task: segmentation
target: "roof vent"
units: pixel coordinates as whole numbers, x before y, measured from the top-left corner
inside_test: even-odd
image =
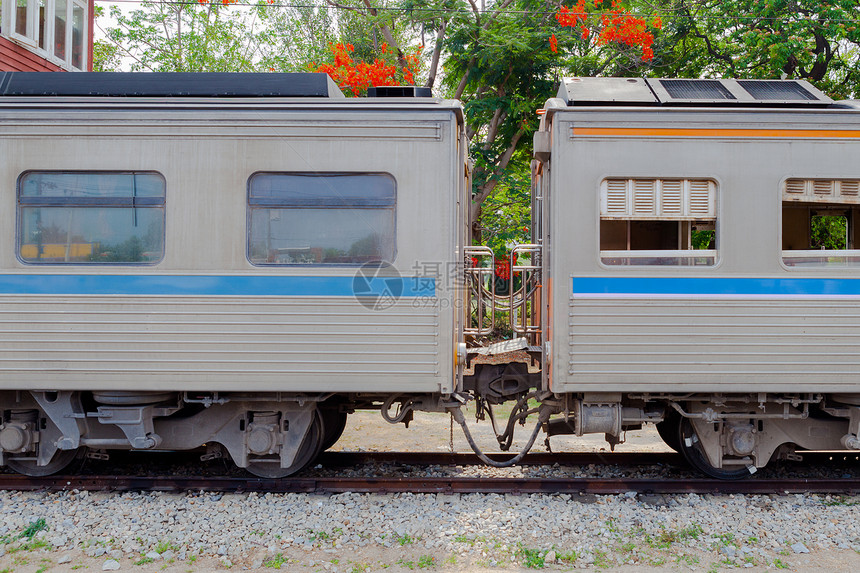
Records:
[[[754,98],[757,100],[780,100],[784,101],[797,100],[815,101],[819,99],[798,83],[793,81],[765,80],[738,80],[738,84]]]
[[[431,88],[427,87],[407,86],[377,86],[368,88],[367,96],[373,98],[373,97],[386,98],[407,98],[432,97],[432,93]]]
[[[745,80],[721,79],[646,79],[647,83],[652,89],[662,105],[685,105],[696,106],[707,105],[732,106],[806,107],[813,106],[826,106],[833,103],[831,99],[804,80]]]
[[[725,88],[719,80],[695,80],[673,79],[664,79],[659,81],[673,99],[702,100],[734,100],[736,99],[726,87]]]

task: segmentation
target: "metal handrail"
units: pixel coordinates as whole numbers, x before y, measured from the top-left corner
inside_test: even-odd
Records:
[[[509,262],[510,266],[510,276],[509,319],[511,328],[514,334],[526,336],[531,344],[536,344],[542,331],[540,317],[540,294],[542,287],[542,246],[538,244],[522,244],[514,246],[511,250]],[[523,254],[529,254],[530,264],[526,265],[521,264],[515,265],[515,261]],[[514,292],[513,287],[516,275],[520,275],[521,288]]]
[[[491,334],[495,324],[495,286],[493,278],[495,267],[495,257],[491,248],[483,246],[469,246],[464,249],[466,291],[465,298],[466,325],[463,330],[464,334],[481,336]],[[480,264],[472,265],[471,258],[484,258],[489,257],[490,267],[485,267]],[[489,324],[485,324],[485,312],[489,308]],[[475,322],[476,326],[472,327],[472,311],[476,317]],[[485,280],[491,286],[489,291],[484,286]],[[473,312],[473,303],[475,307]]]

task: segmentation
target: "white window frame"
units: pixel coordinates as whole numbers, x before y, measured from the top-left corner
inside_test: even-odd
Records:
[[[608,177],[601,181],[600,187],[599,226],[602,221],[628,221],[628,236],[630,221],[675,221],[680,222],[712,221],[716,232],[718,225],[717,202],[719,183],[712,178]],[[674,250],[599,250],[600,265],[612,269],[631,266],[677,266],[703,268],[713,268],[719,264],[718,249],[680,249]]]
[[[838,205],[850,209],[860,205],[860,179],[816,178],[793,177],[783,181],[781,185],[781,205],[780,210],[781,218],[785,204],[796,203],[811,207],[817,204]],[[811,249],[781,250],[781,265],[788,270],[795,271],[842,268],[857,269],[860,265],[860,250],[856,244],[854,249],[831,250]],[[780,219],[780,245],[783,239],[784,229],[782,219]],[[860,224],[860,220],[853,223]]]
[[[55,42],[54,16],[56,4],[55,0],[45,0],[45,10],[46,14],[45,23],[45,44],[48,49],[41,48],[38,44],[38,22],[39,0],[27,0],[27,15],[26,36],[16,33],[17,0],[3,0],[1,18],[3,23],[2,30],[2,35],[12,41],[27,48],[31,52],[63,69],[70,71],[84,71],[88,70],[89,4],[84,0],[67,0],[66,17],[67,24],[65,34],[66,57],[62,59],[55,56],[53,50]],[[82,9],[83,15],[81,67],[75,67],[72,63],[73,17],[75,5]]]

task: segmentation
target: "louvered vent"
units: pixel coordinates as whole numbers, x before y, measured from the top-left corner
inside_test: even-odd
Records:
[[[661,198],[662,214],[667,216],[671,215],[676,216],[683,216],[683,182],[678,180],[665,180],[661,182]]]
[[[860,181],[856,180],[850,181],[841,181],[840,183],[839,196],[844,197],[856,198],[860,197]]]
[[[714,216],[712,197],[712,192],[713,185],[710,181],[694,180],[689,182],[689,213],[692,217],[701,218],[709,218]]]
[[[834,187],[835,182],[826,180],[813,180],[813,193],[817,196],[826,196],[828,197],[833,196]]]
[[[860,204],[860,180],[812,179],[802,179],[795,178],[786,180],[783,192],[783,201],[814,203],[852,204],[856,205]]]
[[[799,179],[790,179],[786,181],[786,185],[785,192],[789,194],[798,194],[802,195],[806,193],[806,181]]]
[[[715,183],[709,180],[657,179],[646,179],[608,179],[603,182],[601,192],[601,217],[605,219],[649,220],[677,220],[714,219],[716,215],[715,201],[716,189]]]
[[[627,180],[612,179],[606,182],[604,197],[605,202],[602,209],[602,212],[609,215],[625,216],[628,212],[628,205]]]
[[[653,216],[657,215],[656,189],[656,180],[633,180],[633,214],[639,216]]]

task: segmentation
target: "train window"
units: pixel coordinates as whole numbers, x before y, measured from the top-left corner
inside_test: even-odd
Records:
[[[615,178],[604,180],[601,185],[600,225],[600,257],[603,265],[627,265],[712,266],[716,264],[717,251],[716,200],[717,187],[715,181],[704,179],[630,179]]]
[[[253,265],[298,265],[302,264],[349,265],[393,260],[395,253],[395,220],[396,184],[392,175],[377,173],[257,173],[249,179],[249,224],[248,257]]]
[[[786,180],[782,192],[782,260],[787,267],[860,266],[860,235],[856,226],[860,219],[860,180],[801,179],[795,178]]]
[[[165,180],[160,174],[149,172],[41,172],[31,171],[20,176],[18,186],[18,256],[26,263],[61,264],[130,264],[155,264],[164,254]]]

